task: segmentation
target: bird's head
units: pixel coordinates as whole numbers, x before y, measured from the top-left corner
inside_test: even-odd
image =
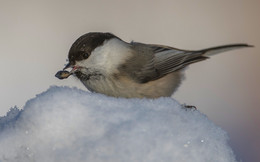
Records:
[[[128,44],[116,36],[110,33],[91,32],[81,36],[73,43],[69,51],[68,58],[68,64],[66,64],[62,72],[65,72],[65,70],[71,68],[70,74],[74,74],[80,79],[88,79],[90,75],[95,75],[108,74],[113,73],[121,63],[125,62],[128,52],[130,48],[128,48]],[[57,74],[56,77],[61,79],[65,79],[61,75]],[[66,73],[61,73],[64,74]]]

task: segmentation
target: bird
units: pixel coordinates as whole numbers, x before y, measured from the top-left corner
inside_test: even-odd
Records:
[[[186,67],[191,64],[198,62],[203,61],[216,54],[239,48],[250,47],[254,46],[242,43],[225,45],[198,50],[183,50],[168,46],[155,44],[147,44],[133,41],[129,43],[111,33],[93,32],[89,32],[79,37],[72,45],[68,54],[68,62],[62,70],[57,72],[55,76],[60,79],[65,79],[72,75],[79,79],[89,91],[103,94],[114,97],[133,98],[150,98],[169,97],[174,94],[183,80]],[[71,68],[70,72],[65,70]]]

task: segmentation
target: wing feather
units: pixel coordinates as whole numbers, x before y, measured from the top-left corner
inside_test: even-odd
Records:
[[[142,57],[141,64],[137,59],[140,57],[132,58],[131,62],[132,61],[134,65],[131,69],[127,69],[128,73],[132,73],[132,77],[136,79],[138,82],[142,83],[146,83],[146,82],[158,79],[168,74],[176,71],[181,69],[190,64],[196,62],[201,61],[207,58],[208,57],[204,57],[200,56],[203,52],[195,53],[192,51],[182,50],[167,46],[158,45],[152,44],[145,44],[134,42],[131,43],[134,49],[134,51],[137,51],[138,55],[143,55]]]
[[[154,80],[158,79],[168,74],[179,70],[184,68],[190,64],[197,62],[202,61],[206,59],[210,56],[214,54],[226,51],[243,47],[253,47],[246,44],[237,44],[227,45],[209,48],[197,51],[183,50],[167,46],[152,44],[146,44],[135,42],[131,42],[132,47],[133,51],[137,53],[130,61],[131,61],[132,68],[125,69],[127,74],[129,74],[139,82],[144,83]]]

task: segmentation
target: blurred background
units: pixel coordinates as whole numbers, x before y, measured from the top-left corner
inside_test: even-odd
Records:
[[[54,77],[55,73],[62,68],[66,62],[68,50],[73,42],[81,35],[92,31],[111,32],[126,41],[138,41],[146,43],[153,43],[167,45],[183,49],[196,50],[213,46],[234,43],[248,43],[256,47],[231,51],[215,56],[208,60],[190,66],[186,71],[186,79],[173,97],[181,103],[194,105],[217,125],[226,130],[230,138],[230,144],[239,160],[247,162],[260,161],[259,149],[260,145],[260,89],[259,85],[260,81],[260,23],[259,19],[260,11],[260,0],[220,0],[216,1],[200,0],[166,0],[128,1],[118,0],[102,1],[58,0],[54,1],[46,0],[31,1],[27,0],[17,1],[0,0],[0,67],[1,71],[0,88],[0,116],[4,116],[10,108],[16,105],[21,109],[27,100],[44,91],[51,85],[62,85],[73,86],[84,89],[80,82],[72,77],[61,81]]]

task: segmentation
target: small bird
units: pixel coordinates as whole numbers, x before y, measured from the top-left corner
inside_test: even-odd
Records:
[[[163,45],[147,44],[136,42],[127,43],[113,34],[109,33],[92,32],[81,36],[73,44],[69,51],[68,58],[69,62],[62,71],[57,72],[55,76],[61,79],[67,78],[72,74],[78,78],[85,86],[90,91],[104,94],[109,96],[129,98],[154,98],[171,96],[177,89],[183,79],[183,71],[188,65],[208,59],[210,56],[230,50],[246,47],[252,47],[251,45],[245,44],[236,44],[226,45],[193,51],[189,50],[183,50]],[[73,68],[70,72],[66,71],[69,68]]]

